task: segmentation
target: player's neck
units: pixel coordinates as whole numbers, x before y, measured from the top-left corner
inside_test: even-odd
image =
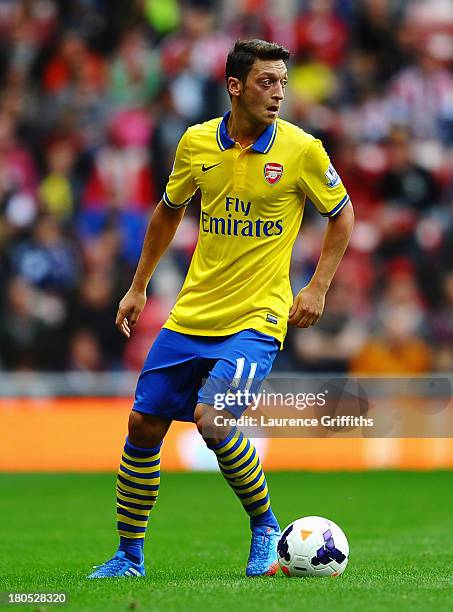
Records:
[[[230,138],[239,143],[244,149],[255,142],[267,126],[264,124],[258,124],[252,120],[239,109],[233,108],[228,120],[227,129]]]

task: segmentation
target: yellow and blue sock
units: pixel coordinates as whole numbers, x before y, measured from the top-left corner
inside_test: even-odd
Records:
[[[266,480],[257,451],[252,442],[234,427],[227,437],[218,445],[209,447],[216,454],[220,470],[224,477],[239,499],[250,518],[250,524],[252,528],[258,526],[268,526],[278,530],[279,526],[276,518],[271,509],[270,499]]]
[[[117,527],[120,538],[119,550],[125,552],[126,556],[136,563],[141,563],[143,559],[144,540],[146,532],[149,514],[156,502],[158,494],[160,481],[160,454],[161,444],[152,448],[141,448],[134,445],[126,438],[126,440],[118,473],[116,489],[117,493]]]

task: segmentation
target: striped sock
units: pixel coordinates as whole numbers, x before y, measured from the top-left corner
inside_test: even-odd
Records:
[[[118,474],[116,487],[117,495],[117,527],[120,538],[119,550],[124,552],[133,562],[142,563],[144,542],[149,514],[157,499],[160,480],[160,452],[161,444],[149,449],[136,447],[126,439]]]
[[[275,529],[279,529],[278,522],[271,508],[267,484],[258,454],[254,446],[248,438],[234,428],[220,444],[211,448],[217,456],[219,467],[224,477],[239,499],[250,518],[251,527],[260,526],[269,526]]]

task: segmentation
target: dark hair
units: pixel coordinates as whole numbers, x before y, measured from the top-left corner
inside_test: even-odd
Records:
[[[258,39],[236,41],[233,49],[229,52],[226,63],[225,79],[228,84],[228,77],[234,77],[239,79],[244,83],[256,59],[265,60],[282,60],[286,62],[290,57],[290,53],[288,49],[278,44],[265,41]]]

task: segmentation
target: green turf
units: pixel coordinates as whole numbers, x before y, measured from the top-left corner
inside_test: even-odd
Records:
[[[163,474],[159,503],[153,511],[147,548],[147,578],[88,581],[84,578],[92,566],[107,559],[115,546],[113,499],[114,475],[0,475],[1,540],[0,571],[0,591],[33,592],[69,592],[70,603],[62,609],[115,611],[128,609],[169,611],[198,609],[222,611],[365,610],[453,610],[453,539],[451,535],[453,500],[453,472],[413,473],[384,472],[315,474],[294,472],[268,474],[274,508],[283,526],[299,516],[315,514],[330,517],[342,526],[348,536],[351,548],[350,563],[344,575],[338,578],[288,579],[280,573],[274,578],[245,579],[243,573],[248,551],[248,526],[239,504],[218,474]],[[49,610],[57,607],[34,604],[33,610]]]

